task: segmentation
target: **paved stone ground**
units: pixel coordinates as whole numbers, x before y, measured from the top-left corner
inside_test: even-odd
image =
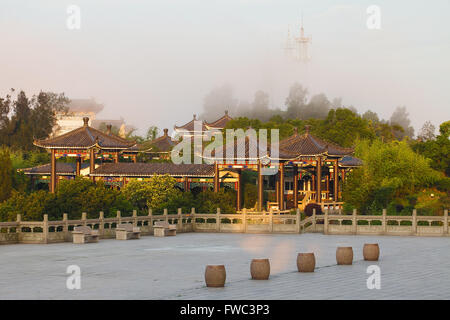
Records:
[[[0,245],[0,299],[313,299],[450,299],[450,238],[399,237],[381,236],[327,236],[319,234],[283,235],[221,234],[207,233],[186,233],[172,237],[158,238],[149,236],[127,241],[103,240],[95,244],[76,245],[69,243],[42,245]],[[206,288],[204,284],[204,269],[207,264],[226,264],[227,282],[225,288]],[[271,278],[267,281],[251,280],[249,272],[251,258],[271,258]],[[312,251],[316,254],[316,272],[308,274],[296,272],[296,253]],[[81,266],[81,290],[67,290],[66,285],[66,267],[73,264]],[[381,290],[367,290],[366,282],[367,276],[366,267],[375,263],[381,267]],[[337,266],[335,259],[336,246],[354,246],[354,264],[350,266]],[[381,255],[379,262],[367,262],[362,260],[363,243],[380,243]]]

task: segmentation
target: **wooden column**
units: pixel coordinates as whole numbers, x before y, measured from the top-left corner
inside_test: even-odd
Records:
[[[133,155],[132,158],[133,163],[137,163],[137,155]]]
[[[57,180],[56,171],[56,151],[55,149],[51,149],[51,175],[50,188],[50,192],[53,193],[56,191],[56,178]]]
[[[330,173],[328,173],[328,175],[326,177],[326,191],[328,191],[327,195],[329,199],[330,185]]]
[[[76,158],[76,175],[77,177],[80,176],[81,169],[81,165],[82,161],[81,157],[82,156]]]
[[[236,205],[237,210],[241,210],[242,198],[242,171],[243,170],[239,169],[238,174],[238,184],[237,191],[237,207]]]
[[[282,162],[280,165],[280,202],[279,206],[280,210],[284,210],[284,183],[285,185],[284,176],[284,165]]]
[[[336,158],[334,165],[334,201],[339,201],[339,172],[338,165],[338,161]]]
[[[298,208],[298,181],[299,177],[298,172],[298,167],[295,163],[293,169],[294,170],[293,175],[293,196],[294,208]]]
[[[118,163],[119,161],[119,152],[115,152],[114,155],[114,163]]]
[[[184,192],[186,192],[190,191],[189,186],[189,184],[188,177],[185,177],[184,180]]]
[[[317,203],[320,203],[321,201],[321,171],[322,161],[321,157],[319,157],[316,162],[316,176],[317,174],[316,181],[316,199]]]
[[[280,199],[280,193],[279,176],[279,170],[275,176],[275,189],[276,197],[276,201],[279,207]]]
[[[316,189],[316,177],[317,171],[316,169],[313,175],[312,173],[311,186],[311,191],[315,191]]]
[[[95,153],[93,148],[91,148],[90,151],[90,171],[88,172],[93,173],[95,169]],[[95,177],[91,177],[92,181],[95,181]]]
[[[215,163],[214,166],[214,192],[216,193],[218,192],[220,187],[219,172],[219,168],[217,163]]]
[[[263,205],[263,183],[262,166],[260,161],[258,159],[258,182],[257,180],[258,188],[258,192],[257,209],[258,211],[262,211]]]

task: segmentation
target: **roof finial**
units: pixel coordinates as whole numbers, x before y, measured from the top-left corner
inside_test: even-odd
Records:
[[[225,110],[225,115],[229,116],[228,115],[228,110]]]
[[[168,129],[166,128],[162,131],[164,131],[164,136],[168,136]]]
[[[298,128],[296,127],[294,127],[294,134],[297,135],[298,133]]]
[[[107,129],[106,133],[109,135],[111,135],[112,131],[112,126],[113,125],[109,124],[105,127],[107,127]]]
[[[309,135],[310,131],[311,126],[309,125],[305,125],[305,131],[307,135],[308,133]]]
[[[197,115],[195,113],[193,116],[194,121],[195,120],[198,120],[196,119]]]
[[[89,122],[89,117],[83,117],[83,122],[84,126],[88,126]]]

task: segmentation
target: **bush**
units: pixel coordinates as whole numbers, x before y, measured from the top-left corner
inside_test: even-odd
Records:
[[[315,208],[316,215],[320,215],[322,214],[322,210],[320,205],[316,203],[311,203],[307,204],[304,211],[305,211],[305,215],[308,216],[308,217],[313,215],[313,211]]]

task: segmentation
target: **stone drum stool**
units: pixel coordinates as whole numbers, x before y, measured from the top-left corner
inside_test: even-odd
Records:
[[[251,261],[250,272],[253,280],[266,280],[269,278],[270,272],[270,266],[269,259],[254,259]]]
[[[352,247],[338,247],[336,252],[336,256],[337,264],[340,265],[352,265],[353,257],[353,252]]]
[[[297,257],[297,267],[299,272],[314,272],[315,266],[315,257],[314,253],[299,253]]]
[[[205,274],[205,278],[206,286],[209,287],[224,287],[225,282],[226,278],[226,271],[224,265],[207,265],[206,267]]]
[[[364,244],[363,251],[364,260],[369,261],[378,261],[380,252],[379,249],[379,245],[377,244]]]

